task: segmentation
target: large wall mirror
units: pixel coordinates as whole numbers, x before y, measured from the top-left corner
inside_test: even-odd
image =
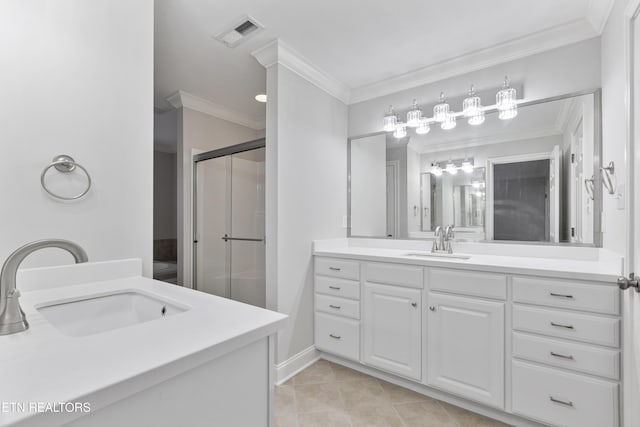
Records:
[[[518,116],[509,120],[500,120],[496,111],[486,111],[486,121],[480,126],[469,125],[464,118],[459,118],[456,129],[444,130],[434,124],[426,135],[411,134],[399,140],[390,133],[383,132],[349,139],[349,182],[348,225],[350,237],[400,238],[432,238],[436,226],[454,225],[457,240],[587,245],[601,246],[600,220],[602,190],[600,177],[601,137],[600,90],[518,104]]]

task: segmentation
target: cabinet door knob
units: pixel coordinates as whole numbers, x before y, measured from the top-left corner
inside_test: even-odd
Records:
[[[417,308],[417,302],[413,301],[415,302],[411,302],[411,306],[415,308],[416,306]]]
[[[430,311],[434,312],[436,311],[436,307],[434,306],[430,306],[429,309]]]

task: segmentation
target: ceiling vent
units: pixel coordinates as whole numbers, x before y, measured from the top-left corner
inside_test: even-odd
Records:
[[[232,48],[237,46],[252,36],[264,29],[263,25],[253,18],[249,16],[245,16],[241,20],[237,21],[234,25],[218,34],[214,38],[224,44],[228,47]]]

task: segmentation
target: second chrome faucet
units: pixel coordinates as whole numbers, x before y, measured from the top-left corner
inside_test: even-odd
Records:
[[[454,231],[454,225],[448,225],[445,227],[437,226],[435,230],[435,237],[432,248],[431,252],[434,253],[440,252],[453,253],[452,246],[452,240],[455,236]]]

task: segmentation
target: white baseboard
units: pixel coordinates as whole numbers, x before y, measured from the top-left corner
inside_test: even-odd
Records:
[[[291,357],[285,361],[276,365],[276,385],[279,385],[285,382],[289,379],[315,362],[320,359],[320,352],[313,346],[310,347]]]

